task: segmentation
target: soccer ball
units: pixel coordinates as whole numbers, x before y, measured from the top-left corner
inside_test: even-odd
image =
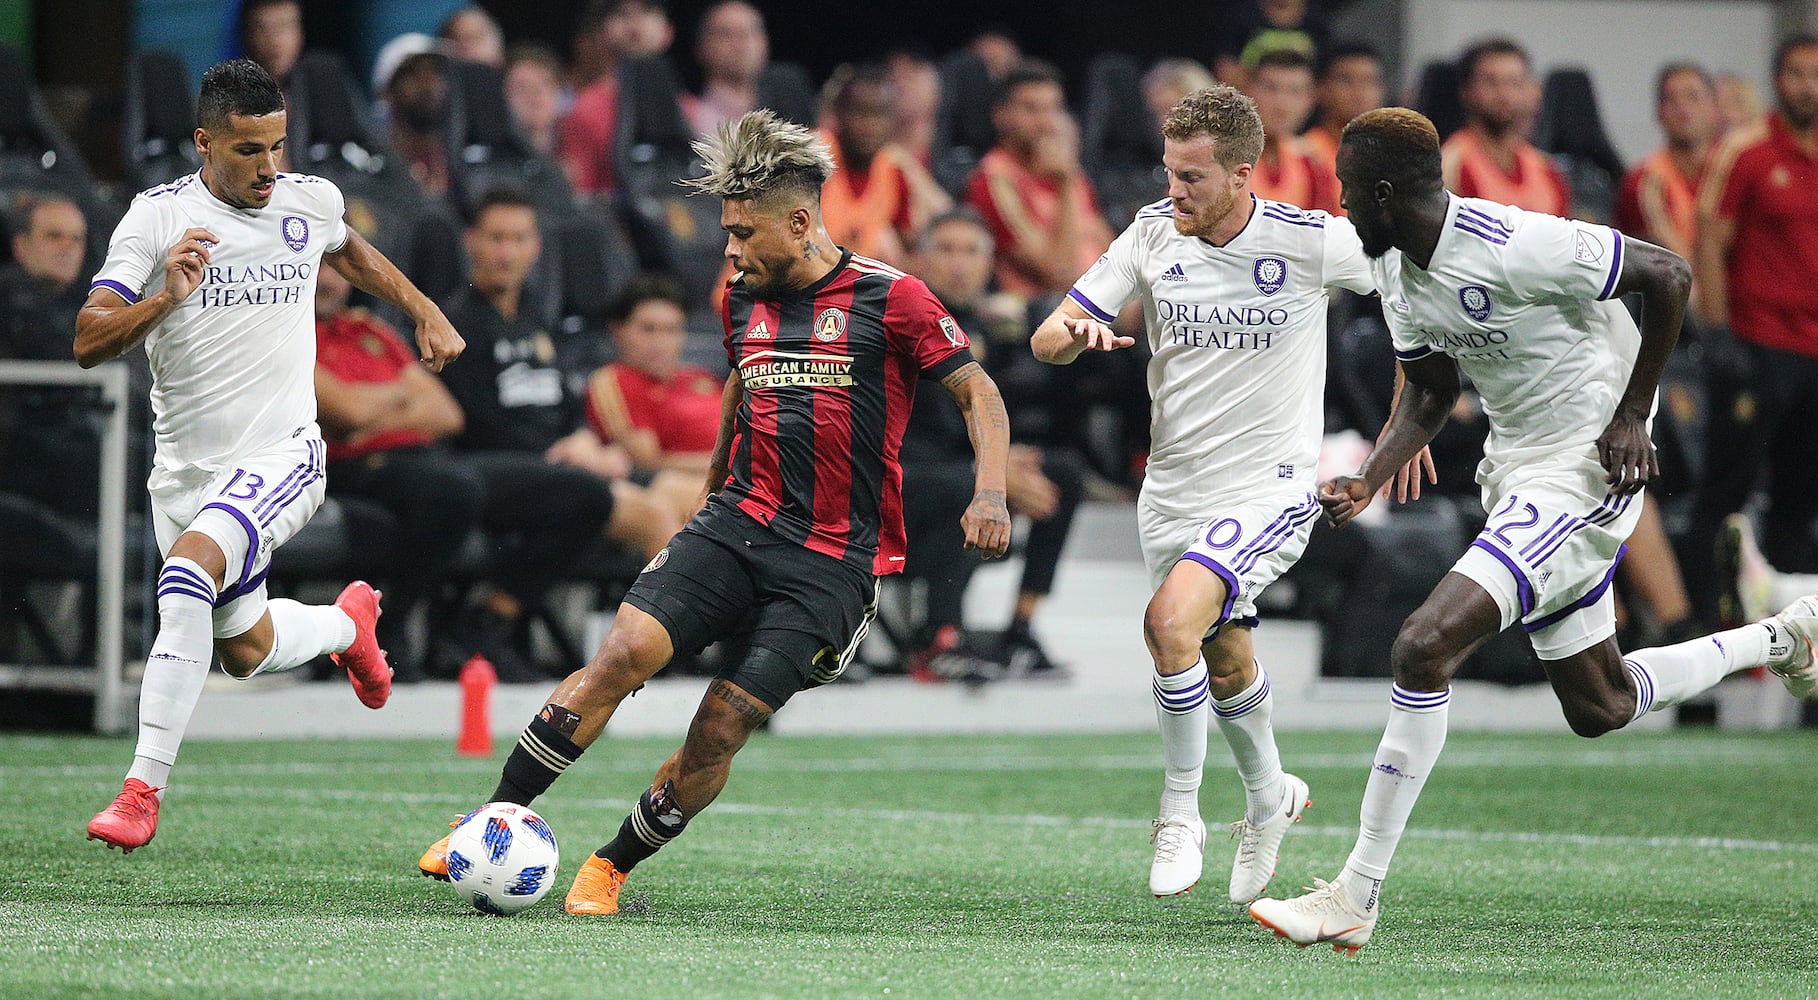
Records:
[[[450,884],[458,895],[484,913],[507,917],[530,907],[546,895],[555,881],[559,857],[556,839],[547,822],[526,806],[498,801],[481,807],[463,817],[449,838],[447,864]]]

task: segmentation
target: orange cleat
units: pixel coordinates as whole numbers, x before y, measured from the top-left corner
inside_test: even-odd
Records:
[[[447,858],[451,835],[444,835],[421,855],[417,867],[423,876],[443,881],[449,881]],[[450,828],[456,828],[472,814],[471,812],[457,817],[448,824]]]
[[[381,594],[364,581],[354,581],[346,586],[334,603],[349,616],[356,625],[356,641],[346,650],[329,656],[335,664],[346,668],[351,683],[360,701],[369,708],[377,709],[385,705],[391,692],[392,670],[378,644],[375,631],[377,619],[381,613],[379,602]]]
[[[565,900],[566,913],[581,915],[611,915],[618,913],[618,894],[628,874],[618,871],[610,861],[591,854],[577,874]]]
[[[101,841],[111,849],[117,847],[127,854],[151,841],[156,833],[160,802],[156,794],[159,790],[136,778],[127,778],[121,791],[109,806],[96,815],[87,826],[87,839]]]

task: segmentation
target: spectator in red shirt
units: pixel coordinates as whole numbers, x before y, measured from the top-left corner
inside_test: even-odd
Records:
[[[481,6],[469,5],[456,10],[443,21],[437,35],[448,44],[450,54],[461,59],[503,69],[506,63],[503,32],[497,21]]]
[[[1694,264],[1706,334],[1708,424],[1705,468],[1690,534],[1695,543],[1687,561],[1698,600],[1714,601],[1716,584],[1709,569],[1709,545],[1724,517],[1742,508],[1765,469],[1769,502],[1762,516],[1764,550],[1776,567],[1806,574],[1818,569],[1811,528],[1818,513],[1818,464],[1812,460],[1812,443],[1818,436],[1818,276],[1818,92],[1818,36],[1797,35],[1781,43],[1773,65],[1777,108],[1762,122],[1727,135],[1712,156],[1700,191]]]
[[[577,191],[602,194],[617,189],[616,167],[613,160],[617,125],[618,91],[617,66],[626,59],[666,53],[673,41],[673,28],[661,3],[648,0],[595,0],[584,16],[576,38],[577,89],[574,100],[559,129],[558,155]]]
[[[1298,135],[1314,108],[1315,86],[1312,62],[1303,54],[1289,48],[1262,53],[1251,71],[1245,93],[1254,100],[1264,127],[1264,149],[1251,175],[1251,190],[1257,197],[1328,212],[1338,212],[1340,198],[1336,171],[1316,157],[1312,147]]]
[[[1569,217],[1572,199],[1567,179],[1548,157],[1533,146],[1527,138],[1539,110],[1541,90],[1527,52],[1511,40],[1495,39],[1474,45],[1459,58],[1460,100],[1466,115],[1466,124],[1442,145],[1442,170],[1446,188],[1459,196],[1481,198],[1537,212]]]
[[[720,423],[723,380],[705,370],[681,363],[687,336],[683,291],[673,279],[661,274],[643,274],[632,279],[610,309],[608,318],[618,360],[599,368],[588,380],[585,419],[602,444],[623,448],[632,462],[634,480],[642,481],[684,521],[693,514]]]
[[[1000,81],[993,101],[993,122],[1000,141],[982,159],[967,188],[965,200],[986,219],[998,250],[997,282],[1002,290],[1028,295],[1061,294],[1109,247],[1112,237],[1080,161],[1078,128],[1066,108],[1059,72],[1046,63],[1025,60]]]
[[[248,0],[241,8],[240,21],[241,46],[245,56],[260,64],[280,85],[286,85],[288,75],[295,66],[304,50],[305,40],[302,10],[299,0]]]
[[[699,22],[696,54],[703,76],[702,92],[684,106],[693,129],[701,135],[711,135],[723,124],[736,121],[760,105],[759,81],[769,61],[769,43],[763,17],[757,8],[744,0],[723,0],[708,7]]]

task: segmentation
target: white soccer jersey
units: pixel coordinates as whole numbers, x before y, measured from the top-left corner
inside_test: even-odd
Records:
[[[1428,269],[1419,268],[1394,249],[1373,263],[1398,358],[1410,361],[1438,351],[1453,357],[1481,396],[1490,429],[1477,481],[1491,487],[1513,467],[1554,456],[1581,458],[1605,429],[1628,382],[1641,340],[1628,310],[1612,299],[1622,268],[1622,235],[1610,227],[1563,219],[1482,200],[1449,196],[1448,213]]]
[[[234,208],[212,195],[198,174],[138,194],[112,236],[108,256],[91,287],[112,289],[131,304],[164,289],[164,257],[190,227],[202,227],[218,238],[201,284],[146,337],[146,346],[154,381],[151,393],[156,451],[152,482],[205,479],[231,465],[234,457],[260,451],[313,430],[316,413],[314,389],[315,337],[313,299],[322,253],[341,248],[347,237],[343,196],[332,182],[312,176],[280,173],[268,205],[257,209]]]
[[[1268,491],[1307,491],[1313,483],[1322,433],[1328,288],[1341,287],[1364,293],[1375,291],[1368,265],[1349,220],[1257,198],[1247,227],[1223,247],[1175,231],[1169,200],[1145,207],[1093,267],[1077,281],[1068,295],[1093,316],[1107,323],[1125,305],[1140,295],[1152,354],[1147,374],[1152,420],[1152,444],[1143,490],[1145,501],[1168,515],[1187,518],[1210,517],[1222,503]]]

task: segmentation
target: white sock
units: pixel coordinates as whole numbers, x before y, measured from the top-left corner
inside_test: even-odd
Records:
[[[1245,787],[1247,801],[1246,820],[1253,824],[1261,823],[1278,810],[1285,790],[1281,762],[1271,725],[1272,703],[1270,684],[1265,671],[1257,664],[1256,676],[1252,684],[1229,699],[1213,699],[1212,710],[1221,731],[1231,749],[1239,775]]]
[[[1450,689],[1437,693],[1411,691],[1392,685],[1390,716],[1366,785],[1362,806],[1359,838],[1338,879],[1352,902],[1368,913],[1375,909],[1381,884],[1420,791],[1440,755],[1446,736]]]
[[[1654,708],[1676,705],[1711,688],[1730,673],[1764,665],[1769,661],[1770,629],[1765,624],[1753,624],[1670,646],[1640,650],[1626,655],[1623,660],[1637,692],[1636,719]]]
[[[147,659],[141,686],[139,740],[129,778],[137,778],[158,789],[165,787],[187,725],[213,660],[213,605],[217,591],[209,575],[198,563],[180,556],[167,559],[158,577],[157,598],[159,629]]]
[[[248,676],[287,671],[307,663],[324,654],[342,652],[352,645],[357,635],[356,626],[350,617],[337,606],[312,606],[288,599],[280,598],[269,601],[268,606],[273,628],[273,645],[265,660]]]
[[[1207,667],[1202,657],[1186,671],[1171,675],[1155,674],[1153,685],[1158,721],[1162,737],[1165,778],[1160,810],[1162,817],[1177,816],[1190,820],[1199,819],[1198,796],[1207,749],[1209,685]]]

